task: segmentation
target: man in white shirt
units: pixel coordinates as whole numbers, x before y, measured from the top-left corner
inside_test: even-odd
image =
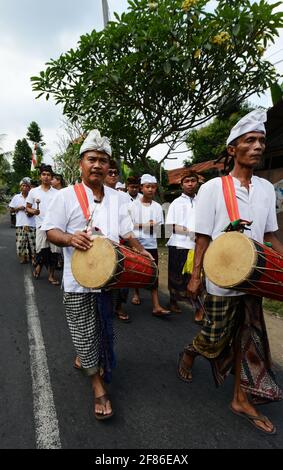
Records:
[[[168,287],[170,294],[170,312],[181,313],[181,310],[178,304],[178,300],[192,300],[188,297],[187,290],[187,286],[189,279],[189,273],[182,274],[185,262],[186,262],[189,250],[194,250],[195,244],[195,208],[196,194],[198,187],[198,176],[194,171],[190,171],[181,179],[182,194],[171,203],[166,218],[166,225],[171,228],[172,233],[167,244],[169,249],[168,258]],[[201,321],[201,316],[198,310],[194,321]]]
[[[145,255],[150,256],[135,238],[132,232],[133,225],[129,216],[128,211],[120,192],[103,185],[104,179],[108,173],[111,150],[109,140],[105,137],[101,137],[98,130],[93,130],[89,134],[80,148],[80,166],[82,177],[82,183],[79,190],[85,195],[80,203],[73,186],[60,190],[50,205],[42,228],[47,231],[48,240],[64,249],[64,273],[63,277],[64,293],[64,301],[68,323],[74,346],[78,355],[74,366],[81,369],[86,375],[90,376],[94,397],[94,412],[96,419],[109,419],[113,414],[111,402],[106,392],[105,381],[110,380],[111,371],[115,364],[115,359],[113,347],[113,309],[111,293],[105,289],[99,292],[81,286],[75,281],[71,268],[71,259],[74,249],[85,251],[92,247],[92,232],[85,231],[86,219],[84,213],[91,215],[92,230],[119,244],[119,237],[126,238],[130,246]]]
[[[234,393],[230,408],[233,413],[244,418],[261,431],[270,435],[276,433],[276,428],[267,417],[260,414],[254,404],[282,399],[282,392],[276,382],[271,366],[268,340],[263,315],[261,297],[241,293],[234,290],[222,289],[207,281],[206,288],[208,293],[205,302],[206,317],[202,331],[193,339],[193,344],[185,348],[178,361],[178,374],[181,379],[188,382],[192,380],[192,368],[195,357],[200,354],[210,360],[216,384],[221,384],[230,372],[234,371],[235,376]],[[253,176],[253,171],[259,163],[265,148],[265,127],[266,113],[260,110],[256,110],[243,117],[231,131],[227,141],[227,150],[234,160],[234,167],[230,174],[234,185],[236,198],[232,198],[238,206],[239,215],[242,220],[252,221],[250,232],[246,231],[246,235],[261,243],[271,242],[274,250],[283,253],[283,247],[273,232],[278,229],[275,208],[275,193],[272,184],[263,179]],[[198,194],[196,209],[196,244],[194,270],[188,286],[189,293],[194,297],[199,293],[202,285],[201,274],[204,255],[211,241],[221,234],[230,221],[229,214],[229,206],[225,204],[221,179],[215,178],[202,186]]]
[[[145,173],[141,178],[141,186],[143,194],[142,198],[138,198],[129,205],[129,210],[134,226],[134,233],[143,247],[152,255],[155,261],[156,265],[158,265],[158,260],[157,237],[160,236],[160,229],[162,224],[164,224],[163,210],[160,204],[153,200],[157,189],[157,181],[155,177]],[[158,293],[158,280],[157,280],[151,291],[153,311],[152,309],[152,315],[158,317],[163,317],[171,313],[170,310],[165,309],[160,305]],[[137,290],[136,288],[131,302],[135,305],[139,305],[141,302],[138,288]]]
[[[13,197],[9,205],[11,211],[16,212],[16,250],[21,264],[29,262],[30,255],[33,263],[34,261],[36,251],[35,246],[35,223],[34,216],[29,216],[26,212],[26,202],[28,194],[30,190],[30,180],[28,177],[22,179],[20,183],[20,188],[21,192]]]
[[[57,193],[57,190],[51,186],[51,182],[53,175],[52,166],[43,164],[39,168],[41,185],[35,188],[30,191],[26,201],[26,209],[29,214],[35,216],[36,226],[36,254],[35,267],[33,273],[35,279],[39,278],[42,268],[45,265],[48,271],[48,281],[53,285],[59,285],[59,281],[55,277],[55,271],[58,261],[58,255],[59,251],[57,247],[49,242],[47,239],[45,231],[43,231],[41,227],[49,204]]]

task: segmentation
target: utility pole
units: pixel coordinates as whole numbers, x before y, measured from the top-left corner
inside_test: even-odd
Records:
[[[107,0],[102,0],[103,17],[104,21],[104,27],[106,27],[108,22],[109,22],[109,9]]]

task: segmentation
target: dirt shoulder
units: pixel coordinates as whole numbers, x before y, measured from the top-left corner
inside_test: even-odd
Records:
[[[268,333],[272,357],[273,361],[281,367],[283,367],[283,319],[265,310],[264,312],[265,316],[266,325]],[[168,294],[167,284],[168,262],[168,252],[167,248],[159,248],[159,267],[160,273],[159,280],[160,290],[166,294]],[[283,309],[283,302],[282,307]]]

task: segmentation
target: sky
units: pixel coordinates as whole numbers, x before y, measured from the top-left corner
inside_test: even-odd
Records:
[[[101,0],[49,0],[45,3],[41,0],[0,0],[0,62],[1,66],[0,79],[0,134],[6,134],[0,146],[6,151],[12,151],[17,140],[26,137],[27,128],[31,121],[36,121],[41,128],[46,144],[45,148],[44,161],[52,164],[52,156],[56,154],[60,137],[64,132],[62,121],[63,117],[60,105],[56,106],[52,100],[35,99],[36,93],[32,91],[30,77],[45,69],[45,64],[50,58],[54,59],[71,48],[75,48],[80,36],[94,29],[101,30],[103,26],[103,21]],[[266,56],[272,63],[281,62],[275,66],[279,72],[283,74],[283,31],[281,30],[280,38],[266,51]],[[119,13],[127,9],[127,0],[108,0],[111,20],[115,11]],[[271,106],[271,100],[268,93],[258,97],[254,96],[251,100],[253,104],[267,107]],[[170,169],[182,166],[182,160],[190,155],[181,153],[176,160],[166,161],[165,169]],[[160,147],[150,154],[157,159],[161,158],[165,147]],[[185,146],[179,150],[185,150]]]

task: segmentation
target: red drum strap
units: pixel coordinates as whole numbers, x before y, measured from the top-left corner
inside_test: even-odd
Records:
[[[236,196],[236,194],[233,179],[231,175],[227,175],[222,177],[221,176],[222,182],[223,193],[227,210],[231,223],[232,222],[236,220],[241,219],[240,218]]]
[[[87,221],[89,220],[90,216],[88,199],[87,196],[83,183],[78,183],[74,185],[74,189],[79,202],[84,215]]]

